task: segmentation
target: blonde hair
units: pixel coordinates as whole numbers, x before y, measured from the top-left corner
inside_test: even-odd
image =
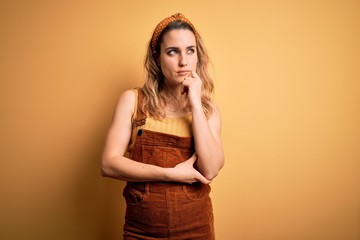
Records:
[[[163,107],[166,103],[166,99],[170,97],[168,93],[164,90],[165,86],[163,73],[158,65],[156,60],[160,52],[160,44],[165,33],[175,29],[186,29],[191,31],[194,33],[196,40],[197,55],[198,59],[196,71],[202,81],[201,99],[204,113],[208,118],[214,111],[214,106],[211,99],[214,89],[214,85],[208,71],[209,58],[203,42],[198,32],[194,28],[192,24],[187,21],[176,19],[174,19],[163,28],[157,39],[156,44],[154,44],[153,38],[150,40],[148,46],[144,64],[147,76],[144,84],[141,90],[142,90],[144,95],[143,110],[146,109],[149,114],[156,119],[162,119],[166,117]]]

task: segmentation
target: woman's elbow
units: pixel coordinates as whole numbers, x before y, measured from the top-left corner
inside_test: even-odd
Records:
[[[209,171],[204,174],[204,177],[211,181],[216,177],[217,177],[224,164],[224,160],[222,156],[221,161],[219,161],[219,165],[215,167],[214,168],[212,171]]]
[[[110,177],[111,175],[111,167],[109,161],[107,159],[103,158],[101,162],[101,176],[106,177]]]
[[[211,181],[216,177],[218,176],[220,169],[217,170],[209,171],[208,172],[204,174],[204,177],[210,181]]]
[[[204,177],[211,182],[218,174],[218,172],[215,173],[215,172],[211,173],[204,174]]]
[[[109,176],[105,168],[101,167],[101,176],[104,177],[109,177]]]

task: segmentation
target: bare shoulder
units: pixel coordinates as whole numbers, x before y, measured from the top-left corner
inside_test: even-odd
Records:
[[[124,91],[120,96],[117,104],[119,108],[119,105],[123,107],[126,107],[130,109],[134,109],[135,100],[136,96],[135,89],[131,89]]]
[[[120,96],[117,103],[114,117],[115,119],[121,117],[128,117],[133,115],[134,111],[135,104],[136,100],[136,94],[135,89],[131,89],[123,92]]]
[[[217,103],[213,103],[214,108],[214,112],[218,114],[220,114],[220,108],[218,104]]]
[[[222,124],[220,108],[214,102],[213,104],[214,108],[213,111],[208,120],[209,126],[213,135],[218,143],[221,145],[221,132]]]
[[[111,158],[115,156],[121,156],[125,153],[126,149],[131,137],[132,127],[132,114],[134,111],[135,98],[136,94],[133,90],[127,90],[122,93],[119,98],[116,106],[111,125],[108,131],[105,149],[104,154],[105,158]]]
[[[213,103],[213,111],[212,113],[209,117],[209,121],[217,121],[215,120],[220,121],[221,119],[221,112],[219,106],[215,103]]]
[[[126,90],[120,95],[119,100],[119,102],[134,103],[135,103],[135,99],[136,95],[135,91],[137,90],[134,89],[128,89],[130,90]]]
[[[214,108],[212,114],[209,116],[208,121],[208,122],[210,126],[213,131],[217,131],[220,132],[221,126],[222,125],[221,114],[220,109],[217,104],[213,103]]]

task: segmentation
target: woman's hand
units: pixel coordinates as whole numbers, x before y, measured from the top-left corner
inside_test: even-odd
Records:
[[[197,156],[195,152],[189,159],[181,163],[180,163],[170,170],[171,171],[170,176],[170,181],[186,183],[190,184],[196,182],[201,182],[204,184],[208,184],[212,181],[210,181],[204,177],[201,173],[194,168],[194,164],[197,159]]]
[[[192,71],[190,75],[191,76],[186,77],[184,80],[182,84],[182,94],[187,94],[188,99],[190,104],[191,109],[197,108],[202,109],[201,97],[202,81],[195,71]]]

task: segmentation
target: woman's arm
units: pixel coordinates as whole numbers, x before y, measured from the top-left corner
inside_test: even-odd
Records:
[[[164,168],[153,165],[141,163],[130,159],[123,156],[128,146],[132,130],[132,116],[134,112],[135,100],[136,95],[131,89],[123,93],[120,98],[116,107],[113,121],[108,132],[102,159],[101,172],[103,176],[114,178],[127,181],[172,181],[190,183],[200,181],[206,184],[210,182],[197,171],[193,167],[193,163],[197,160],[195,155],[186,161],[173,168]]]
[[[196,152],[198,156],[197,165],[199,170],[207,179],[211,180],[216,177],[218,173],[222,167],[224,163],[224,156],[222,144],[221,139],[221,122],[220,113],[217,108],[210,117],[211,118],[207,119],[204,113],[202,108],[200,109],[192,109],[193,121],[193,131],[195,142],[195,146]]]
[[[221,140],[221,117],[219,109],[215,106],[215,110],[208,119],[204,113],[201,102],[201,88],[202,82],[194,70],[191,76],[184,80],[183,85],[188,88],[188,97],[189,99],[193,117],[192,122],[195,145],[196,152],[198,156],[197,165],[199,170],[207,179],[211,180],[217,176],[224,163],[224,157],[223,148]]]

